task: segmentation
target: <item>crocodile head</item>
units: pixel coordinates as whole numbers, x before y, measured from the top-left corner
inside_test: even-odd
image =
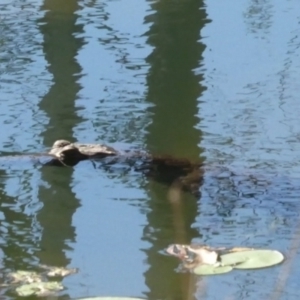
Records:
[[[61,139],[62,140],[59,140],[55,141],[52,147],[52,149],[55,149],[64,147],[68,145],[71,145],[72,143],[70,141]]]
[[[88,158],[88,156],[80,152],[78,148],[73,144],[70,142],[66,140],[57,140],[53,145],[53,146],[49,152],[49,154],[54,156],[64,165],[72,166],[78,163],[79,161],[84,160]]]

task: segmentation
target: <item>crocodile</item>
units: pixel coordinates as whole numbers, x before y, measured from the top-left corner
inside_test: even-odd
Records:
[[[140,172],[148,177],[160,182],[170,185],[177,186],[181,189],[189,191],[196,195],[199,194],[199,190],[203,177],[203,173],[200,163],[194,163],[186,159],[180,159],[165,155],[152,155],[144,151],[120,151],[106,145],[100,144],[93,144],[73,143],[67,140],[61,139],[56,141],[48,152],[44,153],[23,155],[25,154],[15,155],[9,155],[10,158],[28,158],[32,161],[48,166],[73,167],[81,161],[86,160],[90,160],[94,165],[98,162],[106,168],[113,165],[120,164],[128,166],[135,171]],[[3,157],[7,161],[8,155]]]
[[[83,160],[102,161],[106,166],[118,163],[124,163],[132,167],[134,170],[142,173],[148,177],[152,178],[157,181],[178,186],[180,189],[189,191],[196,195],[199,195],[199,189],[203,179],[203,171],[201,163],[193,162],[187,159],[181,158],[177,158],[167,155],[152,155],[143,151],[133,151],[125,152],[119,151],[109,146],[101,144],[91,144],[73,143],[67,140],[57,140],[48,153],[55,158],[49,162],[48,165],[54,165],[73,166]]]
[[[103,158],[109,156],[115,156],[119,154],[119,152],[113,148],[105,145],[99,144],[90,144],[72,143],[64,139],[55,141],[52,147],[49,152],[49,154],[57,158],[61,161],[68,165],[67,161],[78,161],[94,158],[99,158],[97,159]]]
[[[96,157],[101,158],[112,154],[116,155],[116,151],[111,151],[114,149],[103,145],[81,144],[79,149],[79,144],[73,143],[66,140],[59,140],[54,143],[52,147],[48,152],[42,153],[31,153],[27,154],[21,153],[10,154],[12,153],[1,152],[1,161],[7,161],[11,160],[14,161],[17,159],[27,159],[33,162],[41,163],[42,165],[59,166],[75,166],[79,162],[93,157],[96,158]]]

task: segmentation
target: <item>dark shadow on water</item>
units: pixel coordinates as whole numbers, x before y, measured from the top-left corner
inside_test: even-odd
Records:
[[[37,237],[40,233],[40,229],[35,222],[28,206],[28,201],[21,201],[26,199],[26,189],[28,191],[25,186],[30,187],[30,178],[31,174],[26,175],[27,171],[23,173],[21,183],[24,187],[23,194],[18,197],[11,197],[6,189],[6,180],[10,178],[6,171],[0,169],[0,193],[1,219],[0,228],[1,234],[0,245],[4,255],[1,259],[1,269],[6,272],[14,270],[31,268],[36,261],[32,256],[32,251],[38,247],[37,242]],[[28,213],[23,212],[27,209]]]
[[[155,154],[168,154],[178,157],[188,158],[194,161],[201,161],[201,150],[199,146],[202,134],[195,126],[199,123],[198,112],[198,99],[205,88],[201,86],[202,76],[195,74],[194,69],[199,66],[204,45],[199,42],[201,29],[207,22],[203,2],[199,0],[178,1],[180,2],[161,1],[151,4],[152,11],[145,19],[145,23],[151,23],[150,29],[146,34],[149,43],[154,49],[147,59],[150,67],[147,77],[148,92],[146,100],[154,104],[150,110],[152,114],[152,122],[147,129],[146,141],[148,151]],[[154,181],[150,180],[147,186],[147,192],[150,199],[148,203],[149,211],[147,215],[148,224],[145,228],[143,239],[150,243],[150,247],[144,250],[147,256],[148,269],[145,273],[145,281],[150,290],[147,294],[148,299],[193,299],[195,285],[193,279],[189,274],[180,274],[175,272],[176,262],[168,257],[162,254],[165,248],[171,243],[187,243],[202,234],[198,231],[191,227],[198,213],[198,203],[200,199],[182,191],[175,184],[165,187]]]
[[[72,217],[79,205],[78,201],[72,191],[72,168],[55,168],[35,166],[29,162],[27,168],[17,166],[23,163],[17,160],[7,167],[12,169],[7,172],[1,171],[1,179],[0,186],[2,218],[0,228],[2,232],[0,241],[4,256],[1,264],[6,271],[27,270],[35,269],[39,263],[48,265],[67,266],[69,262],[67,253],[75,239],[75,231],[72,225]],[[59,1],[45,0],[43,9],[47,10],[44,17],[37,21],[44,39],[43,48],[49,71],[53,76],[53,84],[49,91],[41,101],[39,107],[48,115],[49,123],[43,134],[46,146],[52,145],[53,141],[61,137],[72,138],[73,128],[81,119],[76,115],[75,100],[80,87],[77,83],[78,76],[81,70],[75,58],[83,43],[81,39],[76,38],[76,33],[81,33],[81,26],[76,25],[77,17],[75,13],[78,8],[77,1]],[[8,297],[17,297],[14,293],[9,292]],[[12,189],[12,193],[17,195],[12,198],[8,189]],[[10,180],[16,184],[6,184]],[[31,198],[36,193],[37,197]],[[37,204],[33,201],[37,199]]]
[[[76,25],[77,17],[76,12],[79,8],[77,1],[74,0],[68,1],[45,0],[42,9],[46,10],[45,16],[39,21],[40,25],[40,30],[44,38],[43,48],[45,57],[49,64],[48,70],[53,76],[53,84],[48,92],[41,101],[39,105],[41,110],[45,111],[49,119],[49,123],[42,134],[46,146],[51,146],[55,140],[62,138],[73,140],[73,129],[82,119],[76,114],[75,101],[80,88],[77,82],[81,69],[76,59],[76,55],[83,44],[83,40],[75,36],[82,32],[82,25]],[[71,245],[75,240],[75,229],[72,225],[72,217],[79,205],[79,201],[72,191],[72,184],[73,168],[47,167],[41,168],[42,178],[46,183],[47,187],[40,187],[38,193],[40,201],[44,204],[37,217],[42,230],[42,235],[40,243],[41,250],[36,253],[42,264],[61,266],[67,266],[69,262],[67,255],[67,251],[71,249]]]
[[[80,77],[81,68],[76,59],[77,54],[79,50],[83,45],[83,39],[75,37],[82,32],[82,25],[76,25],[77,17],[76,12],[79,8],[77,1],[73,0],[67,2],[63,2],[58,0],[45,0],[42,9],[48,10],[40,21],[40,30],[44,38],[43,48],[45,57],[49,64],[48,70],[53,76],[53,83],[48,92],[43,98],[39,104],[40,110],[45,111],[49,119],[49,123],[44,134],[45,146],[51,146],[55,140],[62,138],[73,140],[73,128],[83,120],[76,114],[75,102],[77,95],[80,90],[80,86],[77,82]]]

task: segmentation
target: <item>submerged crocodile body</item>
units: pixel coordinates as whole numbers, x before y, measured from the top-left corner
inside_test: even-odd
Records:
[[[202,164],[192,162],[187,159],[180,159],[165,155],[152,155],[148,153],[140,151],[122,152],[108,146],[100,144],[90,144],[72,143],[66,140],[57,140],[48,154],[54,155],[62,165],[74,165],[80,161],[89,159],[103,161],[108,165],[124,162],[129,165],[135,170],[141,172],[154,180],[178,187],[183,190],[187,190],[195,195],[199,195],[200,186],[202,185],[203,175]],[[107,160],[102,160],[105,158],[110,158]]]
[[[110,155],[117,155],[117,151],[110,147],[104,145],[90,144],[82,144],[72,143],[68,141],[64,140],[57,140],[53,145],[49,152],[41,153],[28,153],[30,154],[14,153],[14,154],[2,152],[0,156],[1,161],[16,161],[25,160],[33,162],[37,162],[43,165],[64,166],[74,166],[81,161],[93,158],[101,158],[106,157]]]
[[[135,170],[141,172],[147,176],[169,185],[177,185],[181,189],[190,191],[194,194],[198,194],[200,186],[202,182],[203,174],[200,163],[194,163],[186,159],[179,159],[169,156],[157,156],[141,151],[121,152],[109,146],[98,144],[87,144],[75,143],[65,140],[57,140],[53,145],[49,152],[35,155],[19,155],[14,157],[28,157],[44,165],[59,166],[67,166],[71,167],[84,160],[100,161],[105,165],[110,165],[124,162]],[[41,161],[42,157],[45,161]]]

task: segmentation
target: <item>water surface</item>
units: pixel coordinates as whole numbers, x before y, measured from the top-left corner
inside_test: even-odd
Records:
[[[298,299],[299,223],[299,183],[300,167],[298,157],[300,148],[298,95],[299,91],[299,1],[229,1],[220,3],[212,0],[160,1],[60,1],[56,0],[30,1],[14,1],[0,3],[0,120],[1,124],[0,147],[1,152],[0,173],[0,250],[2,271],[22,270],[36,270],[38,264],[77,267],[80,272],[63,280],[66,289],[58,295],[62,300],[86,296],[134,296],[155,299]],[[167,154],[205,162],[207,166],[199,198],[187,193],[179,194],[170,187],[148,179],[127,166],[119,165],[109,168],[86,161],[72,168],[49,168],[23,160],[2,159],[9,154],[46,151],[59,137],[82,142],[104,142],[123,149],[142,149],[154,154]],[[246,246],[278,249],[288,257],[286,262],[274,268],[255,271],[238,271],[220,276],[202,278],[177,272],[178,262],[162,252],[170,243],[207,243],[214,246]],[[2,299],[17,299],[12,291],[1,289]]]

